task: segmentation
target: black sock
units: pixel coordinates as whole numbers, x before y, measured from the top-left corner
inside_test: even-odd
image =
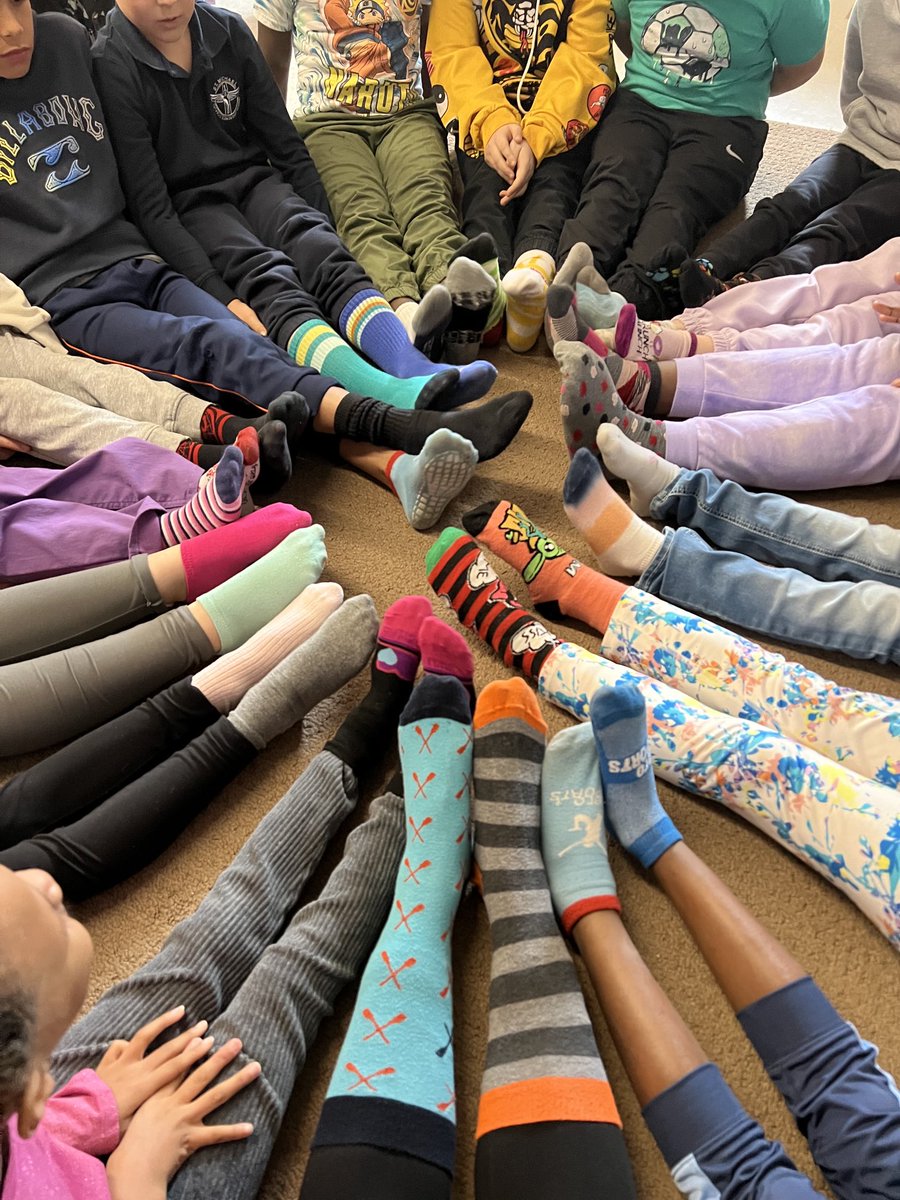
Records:
[[[229,412],[216,405],[208,405],[201,416],[200,427],[201,439],[204,444],[221,445],[232,444],[243,429],[254,427],[259,433],[270,421],[281,421],[286,427],[288,444],[292,449],[296,448],[309,420],[309,409],[305,398],[298,392],[285,392],[274,399],[266,412],[255,418],[244,418]]]
[[[481,462],[495,457],[507,447],[523,424],[532,406],[532,397],[529,392],[519,391],[496,397],[476,408],[446,413],[437,413],[424,410],[401,410],[369,397],[348,393],[339,404],[334,417],[334,435],[412,454],[420,453],[428,436],[439,429],[449,429],[468,439],[476,448]]]
[[[260,455],[259,462],[259,475],[253,486],[253,493],[261,495],[274,494],[290,480],[292,472],[291,454],[288,447],[286,426],[280,421],[268,420],[258,429]]]

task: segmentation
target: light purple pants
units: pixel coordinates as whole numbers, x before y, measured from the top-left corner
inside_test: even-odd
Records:
[[[183,504],[196,492],[202,470],[171,451],[130,437],[116,442],[63,469],[0,467],[0,584],[20,583],[122,560],[139,553],[150,553],[164,548],[158,515]]]
[[[889,386],[873,385],[784,407],[729,413],[713,417],[701,416],[678,422],[666,420],[666,460],[690,469],[710,468],[718,477],[753,487],[781,490],[811,490],[876,483],[900,478],[900,389]]]
[[[801,325],[830,310],[897,291],[896,273],[900,272],[900,238],[895,238],[865,257],[856,261],[819,266],[811,273],[770,279],[738,287],[713,298],[704,307],[686,310],[679,319],[692,331],[713,335],[718,331],[745,333],[776,325]],[[799,342],[792,344],[808,345],[812,342]],[[756,345],[741,348],[761,348]]]

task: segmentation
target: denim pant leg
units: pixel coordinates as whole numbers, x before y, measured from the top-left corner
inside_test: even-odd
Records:
[[[883,524],[873,525],[864,519],[803,504],[776,493],[751,493],[738,483],[719,480],[709,469],[685,470],[653,499],[650,510],[652,517],[661,523],[688,527],[699,532],[719,548],[746,554],[759,560],[779,566],[792,567],[822,581],[848,580],[853,581],[872,580],[900,588],[900,531]]]
[[[767,566],[743,554],[712,548],[691,529],[666,530],[662,546],[636,586],[682,607],[778,640],[846,653],[850,657],[900,663],[900,606],[896,589],[874,581],[822,583],[795,569]]]

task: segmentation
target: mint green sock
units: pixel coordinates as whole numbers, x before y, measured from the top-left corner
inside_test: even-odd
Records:
[[[288,341],[287,352],[301,365],[308,366],[320,373],[331,376],[349,390],[373,397],[398,408],[409,410],[428,406],[428,399],[444,390],[444,375],[417,376],[406,379],[397,378],[370,364],[322,320],[309,320],[295,330]]]
[[[232,650],[244,642],[283,609],[307,587],[319,579],[327,558],[324,541],[324,528],[317,524],[291,533],[270,552],[228,580],[202,595],[197,600],[212,621],[220,637],[222,654]]]
[[[587,322],[592,329],[605,329],[615,326],[619,313],[626,303],[625,299],[621,294],[614,292],[600,293],[581,282],[576,282],[575,288],[579,313]]]
[[[620,908],[607,854],[603,793],[597,747],[593,729],[585,724],[563,730],[554,736],[546,749],[542,773],[542,851],[554,904],[566,934],[570,932],[579,919],[590,912]]]

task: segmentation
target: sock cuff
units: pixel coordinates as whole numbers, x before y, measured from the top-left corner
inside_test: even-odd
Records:
[[[669,847],[684,839],[668,815],[666,813],[657,821],[628,847],[629,852],[636,857],[645,869],[649,869]]]
[[[397,491],[392,479],[392,473],[398,460],[404,456],[405,452],[401,450],[396,450],[391,456],[385,467],[385,475],[389,485],[396,495]]]
[[[496,1130],[513,1126],[565,1121],[612,1124],[621,1127],[621,1121],[610,1084],[604,1080],[564,1077],[540,1077],[504,1085],[483,1093],[480,1100],[476,1133],[476,1139]]]
[[[560,917],[565,934],[570,935],[575,926],[581,918],[591,913],[601,911],[612,911],[621,912],[621,904],[617,895],[613,894],[581,898],[565,908]]]
[[[362,1098],[340,1096],[326,1098],[312,1147],[342,1145],[369,1145],[410,1156],[433,1164],[452,1174],[455,1160],[456,1128],[452,1119],[400,1101],[377,1097]]]

